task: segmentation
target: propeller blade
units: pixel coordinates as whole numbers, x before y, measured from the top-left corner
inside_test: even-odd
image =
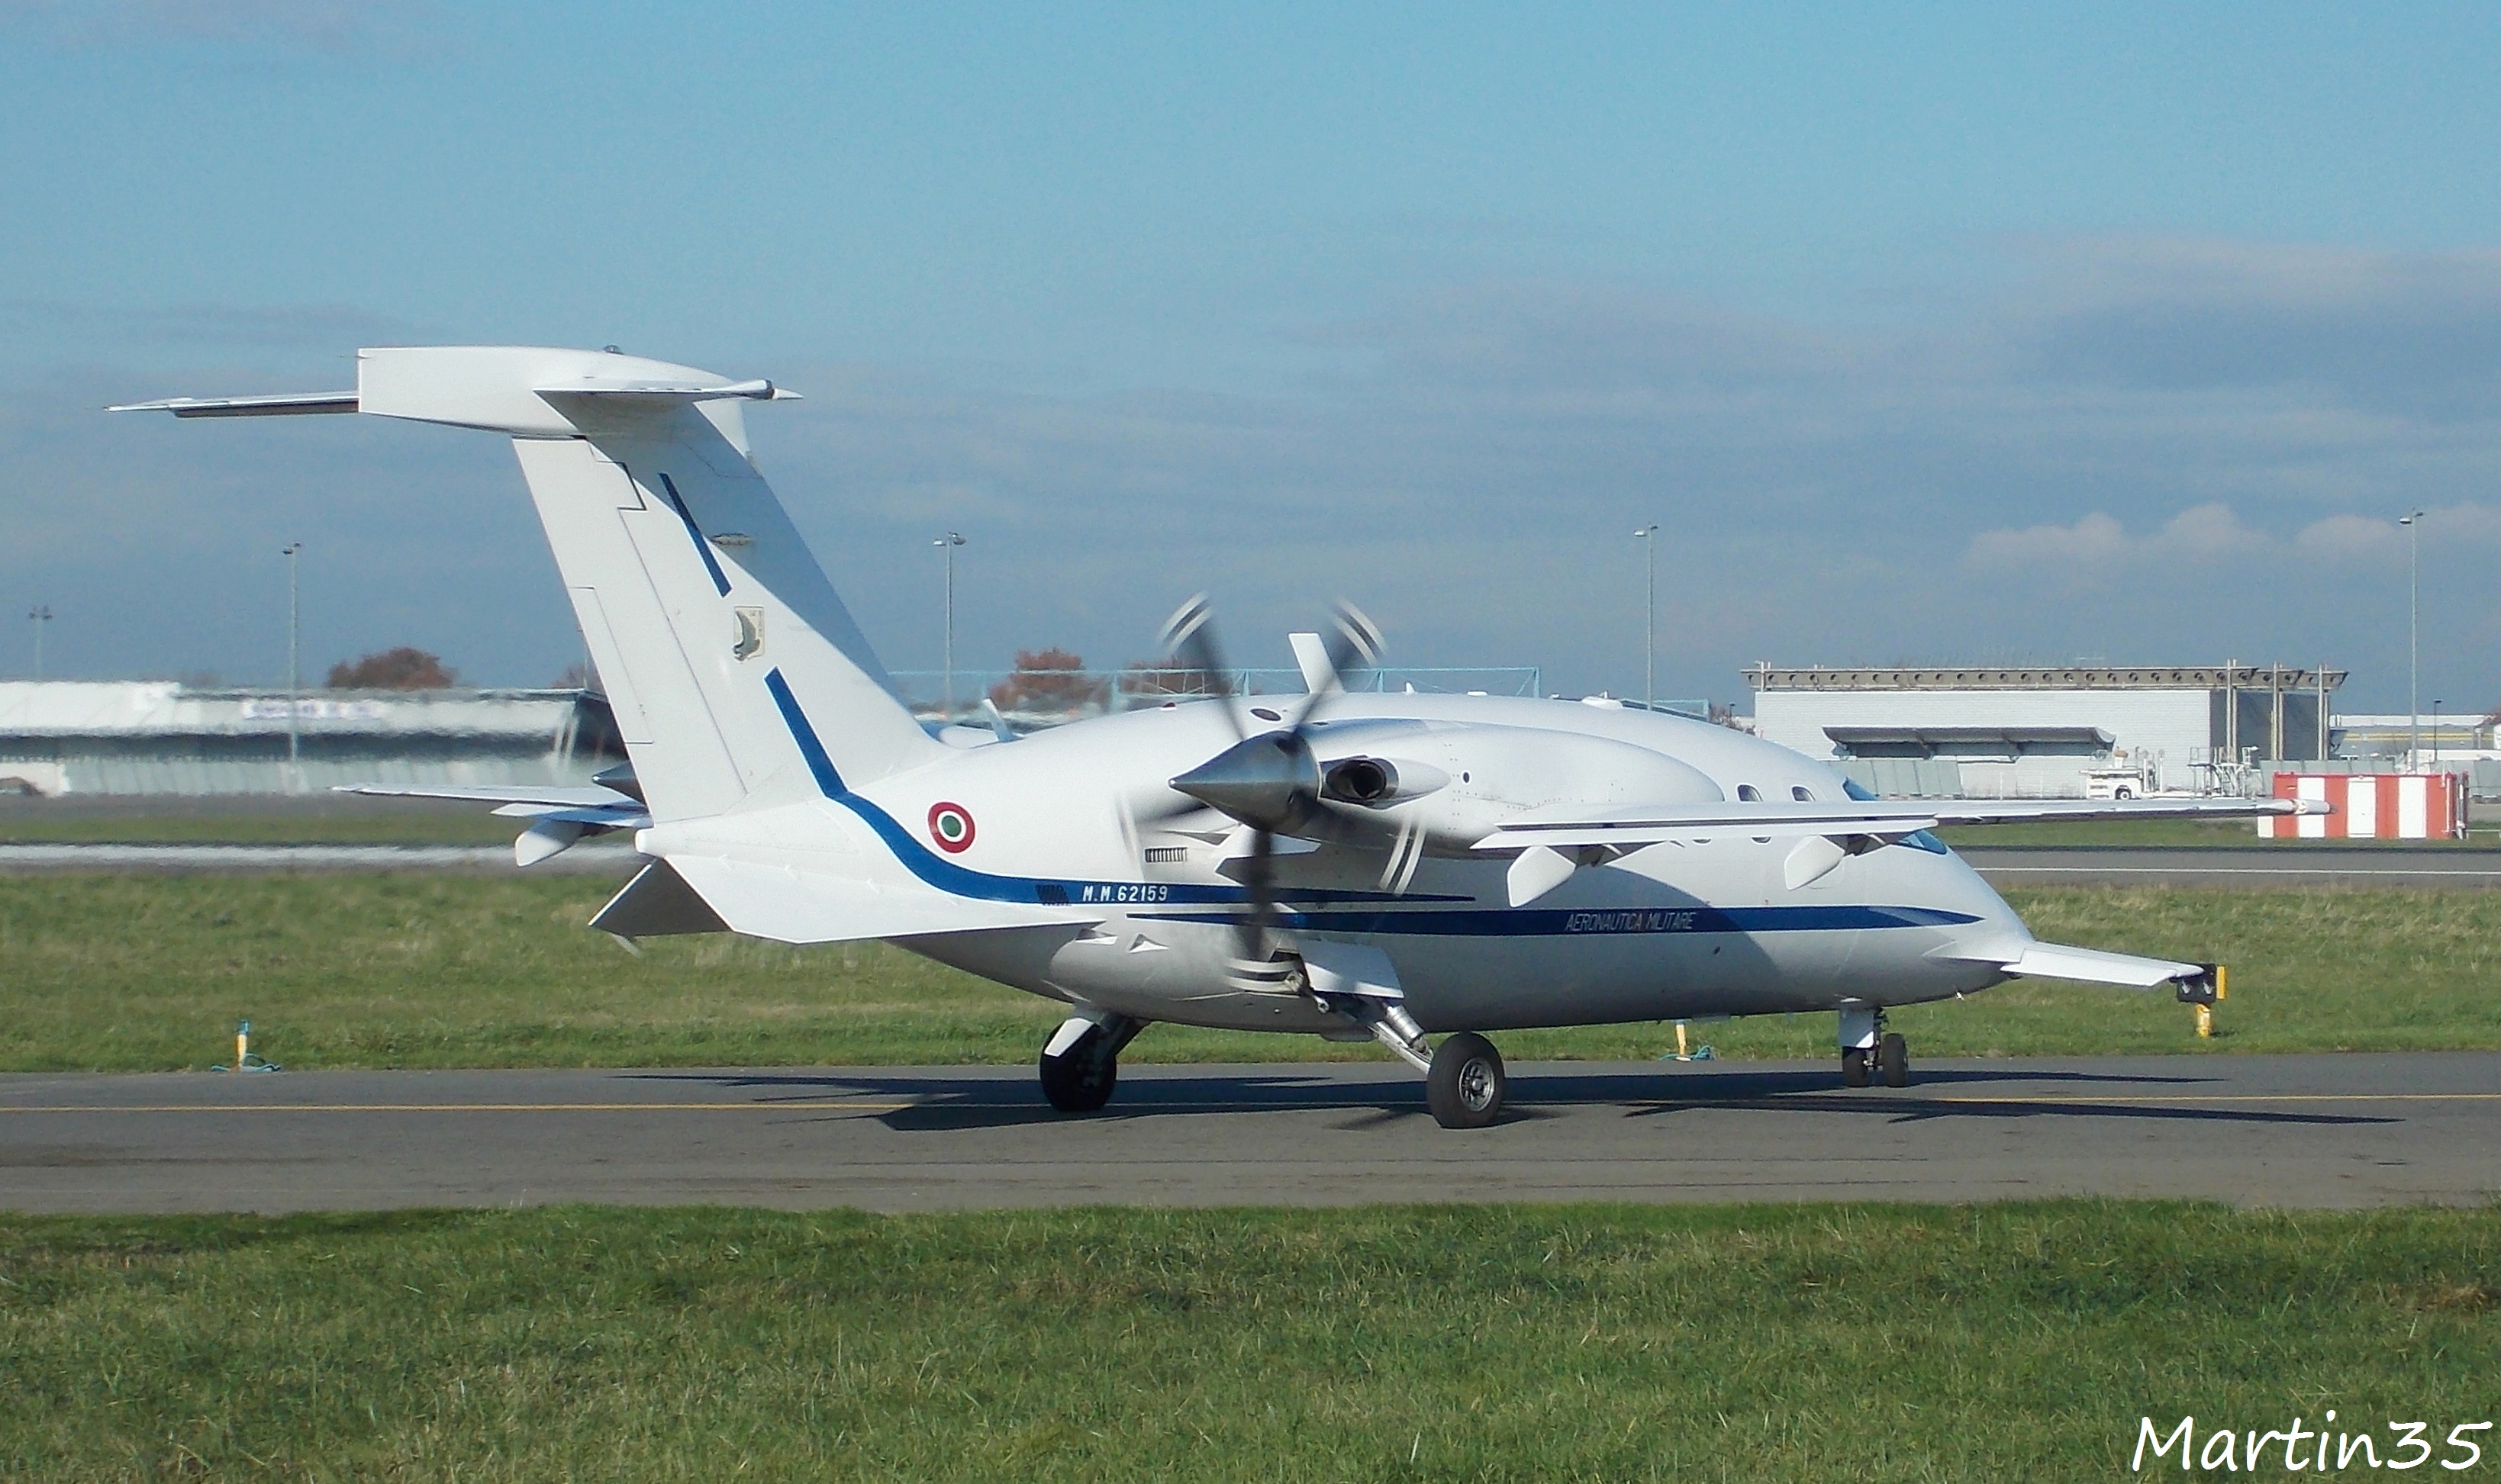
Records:
[[[1254,846],[1242,877],[1250,898],[1250,911],[1237,919],[1237,931],[1241,940],[1241,957],[1247,965],[1263,965],[1272,957],[1271,935],[1277,919],[1274,872],[1274,834],[1264,830],[1254,832]]]
[[[1163,624],[1158,640],[1166,656],[1179,662],[1182,669],[1200,673],[1220,697],[1230,696],[1229,668],[1225,665],[1207,594],[1201,592],[1185,601]],[[1244,725],[1229,699],[1219,708],[1238,740],[1247,735]]]
[[[1341,692],[1379,664],[1384,648],[1383,632],[1361,610],[1340,602],[1324,652],[1326,674],[1317,676],[1302,652],[1309,692],[1284,729],[1251,736],[1229,700],[1222,709],[1238,740],[1235,745],[1170,782],[1170,787],[1201,806],[1214,808],[1251,827],[1251,847],[1238,874],[1249,896],[1249,910],[1235,919],[1240,945],[1236,981],[1255,987],[1267,986],[1280,914],[1276,886],[1277,832],[1303,829],[1317,804],[1322,779],[1305,734],[1307,726],[1327,696]],[[1161,640],[1167,655],[1221,683],[1228,675],[1205,593],[1187,600],[1163,625]],[[1391,870],[1403,894],[1420,852],[1420,837]]]

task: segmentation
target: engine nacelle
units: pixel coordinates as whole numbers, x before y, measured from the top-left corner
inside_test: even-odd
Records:
[[[1321,782],[1317,803],[1328,834],[1351,841],[1388,840],[1407,830],[1420,831],[1426,848],[1434,854],[1465,857],[1476,841],[1521,812],[1557,806],[1663,805],[1723,802],[1725,794],[1710,777],[1686,763],[1641,746],[1584,734],[1477,724],[1461,727],[1411,720],[1317,724],[1310,737]]]

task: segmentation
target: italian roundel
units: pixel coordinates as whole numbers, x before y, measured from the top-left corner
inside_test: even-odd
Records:
[[[943,850],[950,854],[962,852],[972,844],[975,837],[974,821],[967,810],[958,804],[943,802],[931,806],[927,819],[928,831],[935,843]]]

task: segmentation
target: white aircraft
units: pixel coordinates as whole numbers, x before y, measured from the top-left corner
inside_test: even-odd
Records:
[[[1122,1047],[1150,1021],[1377,1040],[1426,1075],[1430,1110],[1445,1127],[1484,1127],[1501,1112],[1507,1080],[1489,1030],[1836,1010],[1844,1082],[1906,1084],[1908,1050],[1884,1013],[2030,975],[2148,988],[2212,1001],[2214,967],[2042,943],[1932,828],[2017,820],[2300,812],[2280,801],[1875,801],[1824,763],[1712,723],[1615,706],[1507,697],[1353,693],[1341,673],[1377,655],[1378,633],[1348,610],[1331,643],[1295,636],[1310,693],[1290,706],[1243,697],[1178,700],[1028,735],[917,722],[749,456],[744,405],[792,397],[778,386],[607,351],[497,346],[365,348],[353,392],[137,403],[186,417],[357,412],[503,433],[513,444],[631,761],[604,783],[564,789],[363,789],[481,800],[531,821],[515,847],[524,866],[593,833],[631,828],[648,864],[592,920],[623,938],[724,930],[796,944],[877,939],[1070,1006],[1040,1055],[1042,1091],[1063,1111],[1104,1106]],[[1204,604],[1178,612],[1166,639],[1186,669],[1222,671]]]

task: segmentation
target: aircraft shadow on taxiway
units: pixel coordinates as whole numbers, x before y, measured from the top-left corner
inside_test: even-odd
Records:
[[[2195,1086],[2221,1080],[2203,1076],[1951,1068],[1915,1075],[1912,1090],[1839,1088],[1837,1071],[1799,1069],[1692,1072],[1681,1069],[1514,1072],[1502,1124],[1535,1122],[1563,1116],[1574,1107],[1617,1107],[1627,1118],[1718,1110],[1868,1115],[1895,1122],[2008,1117],[2112,1118],[2166,1123],[2347,1126],[2395,1123],[2398,1118],[2126,1102],[2118,1088],[2152,1086],[2193,1097]],[[909,1100],[909,1106],[882,1111],[878,1120],[898,1133],[1113,1122],[1166,1117],[1254,1112],[1335,1111],[1371,1115],[1380,1122],[1427,1117],[1422,1083],[1398,1069],[1382,1066],[1379,1076],[1350,1075],[1355,1068],[1334,1063],[1325,1073],[1299,1070],[1157,1071],[1153,1076],[1124,1078],[1112,1105],[1094,1114],[1069,1115],[1048,1107],[1028,1078],[934,1076],[903,1070],[772,1073],[646,1072],[639,1079],[698,1082],[726,1090],[776,1089],[779,1099],[806,1105],[833,1097]],[[2034,1101],[2025,1092],[2045,1084],[2072,1088],[2113,1084],[2113,1100]],[[1918,1088],[1955,1088],[1953,1102],[1918,1097]]]

